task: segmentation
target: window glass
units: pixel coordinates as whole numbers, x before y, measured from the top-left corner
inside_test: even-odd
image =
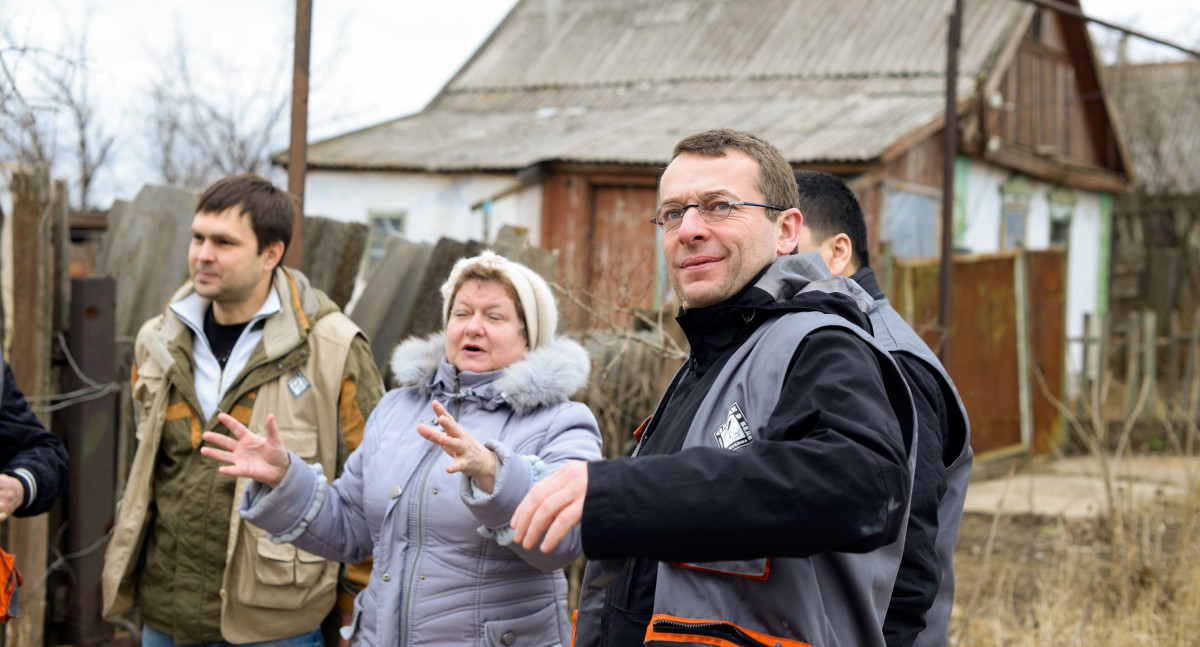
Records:
[[[897,258],[938,257],[940,248],[940,191],[926,187],[889,185],[885,186],[883,213],[884,238],[890,241],[893,256]]]
[[[370,223],[370,231],[366,253],[364,257],[364,276],[368,276],[383,256],[389,236],[403,236],[405,232],[406,213],[402,211],[369,211],[368,216]]]
[[[1058,187],[1049,194],[1050,226],[1050,244],[1057,247],[1066,248],[1069,242],[1070,228],[1077,200],[1073,192],[1065,187]]]
[[[1025,242],[1030,200],[1033,188],[1030,182],[1020,175],[1014,177],[1001,186],[1002,200],[1000,243],[1000,249],[1016,249],[1024,246]]]

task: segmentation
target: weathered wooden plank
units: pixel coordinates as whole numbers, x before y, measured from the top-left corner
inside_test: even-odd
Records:
[[[108,231],[103,244],[107,250],[101,272],[117,280],[116,335],[120,338],[133,338],[145,320],[162,312],[171,295],[188,280],[189,274],[186,260],[190,243],[190,227],[199,197],[196,192],[170,187],[146,185]]]
[[[323,291],[340,307],[345,307],[353,292],[368,238],[369,227],[362,223],[344,222],[321,217],[306,216],[304,225],[306,238],[303,250],[303,262],[300,268],[314,286]]]
[[[9,360],[19,387],[26,396],[51,394],[50,342],[52,325],[53,291],[52,287],[53,263],[50,227],[55,219],[42,217],[50,203],[50,187],[48,169],[17,171],[12,176],[13,209],[12,237],[13,245],[13,329],[12,350]],[[34,517],[10,520],[7,549],[16,556],[17,564],[27,581],[38,582],[46,571],[48,535],[46,515]],[[38,591],[29,586],[21,600],[23,619],[6,625],[6,647],[40,647],[43,643],[46,600],[44,588]],[[39,413],[39,417],[47,428],[51,427],[49,414]]]
[[[362,292],[349,315],[365,333],[370,341],[373,357],[381,372],[386,375],[388,362],[392,351],[406,328],[408,316],[416,300],[417,292],[422,282],[421,278],[433,249],[431,245],[423,243],[415,243],[399,237],[393,237],[388,240],[384,254],[367,280]]]

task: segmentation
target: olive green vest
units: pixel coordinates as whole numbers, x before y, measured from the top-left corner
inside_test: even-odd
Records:
[[[226,536],[219,593],[221,638],[232,643],[279,640],[315,629],[335,603],[338,566],[286,544],[273,544],[262,531],[242,522],[236,508],[248,481],[218,476],[210,480],[216,491],[190,493],[190,500],[157,501],[154,487],[165,434],[173,434],[169,443],[177,443],[203,429],[224,428],[215,421],[193,421],[199,408],[191,387],[191,330],[170,311],[146,323],[138,334],[133,390],[138,444],[126,490],[119,504],[103,573],[105,616],[119,615],[140,600],[138,567],[146,550],[153,549],[146,541],[155,512],[161,515],[211,497]],[[280,296],[281,311],[267,319],[260,345],[221,403],[222,409],[247,422],[251,430],[262,435],[267,413],[275,413],[285,445],[309,462],[320,462],[327,474],[336,474],[340,437],[338,405],[345,365],[353,340],[362,333],[345,315],[335,311],[309,323],[300,304],[312,291],[303,275],[277,270],[274,285]],[[186,477],[205,482],[204,470],[215,470],[215,463],[198,456],[181,469],[194,471]],[[188,581],[172,581],[176,594],[189,597]],[[191,291],[190,283],[173,296],[172,302]],[[187,555],[176,546],[174,555]]]

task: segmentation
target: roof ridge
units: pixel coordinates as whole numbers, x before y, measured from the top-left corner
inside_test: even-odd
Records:
[[[577,83],[543,83],[524,85],[475,86],[455,88],[448,88],[446,94],[458,94],[571,89],[575,90],[635,87],[646,85],[699,82],[753,81],[758,82],[818,80],[846,80],[940,78],[945,74],[941,71],[908,71],[902,72],[887,71],[883,72],[855,72],[824,74],[791,73],[785,74],[721,75],[681,77],[668,77],[659,79],[620,80]],[[964,73],[959,76],[969,76]]]

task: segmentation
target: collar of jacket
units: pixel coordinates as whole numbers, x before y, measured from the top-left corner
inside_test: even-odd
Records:
[[[411,338],[398,345],[393,353],[390,366],[400,387],[416,387],[424,394],[433,394],[449,399],[470,399],[483,408],[494,409],[506,403],[520,416],[539,407],[565,401],[586,384],[591,366],[588,354],[577,342],[560,337],[526,354],[524,358],[504,368],[484,373],[457,370],[446,358],[444,332],[425,338]]]
[[[860,269],[851,277],[853,281],[859,285],[876,301],[884,300],[886,298],[880,286],[876,275],[871,267],[867,266]]]
[[[274,270],[272,285],[280,297],[280,311],[266,319],[263,328],[262,346],[265,353],[265,361],[277,360],[305,342],[311,324],[329,311],[336,309],[336,304],[326,302],[300,271],[279,266]],[[168,367],[175,363],[172,353],[172,348],[184,333],[190,333],[188,326],[168,308],[170,304],[185,298],[195,291],[190,280],[171,297],[151,335],[146,340],[146,349],[161,366]]]
[[[200,296],[192,290],[168,304],[168,308],[197,334],[204,334],[204,320],[210,305],[211,301]],[[256,321],[274,314],[280,310],[280,299],[278,291],[271,285],[267,298],[259,309],[245,325],[251,328],[255,325]]]
[[[818,252],[782,256],[766,267],[739,292],[726,301],[702,308],[681,310],[677,320],[688,339],[691,350],[692,370],[702,376],[714,360],[730,347],[738,345],[765,320],[791,311],[815,311],[838,315],[866,330],[871,330],[867,313],[873,305],[873,298],[860,286],[846,277],[831,276]]]

